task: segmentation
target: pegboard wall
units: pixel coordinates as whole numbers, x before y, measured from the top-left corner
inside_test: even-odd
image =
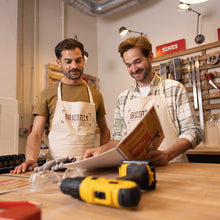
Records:
[[[219,147],[220,151],[220,41],[208,44],[166,55],[159,57],[154,57],[153,67],[153,71],[159,74],[163,78],[171,78],[179,81],[183,83],[189,94],[196,113],[197,118],[200,122],[201,127],[204,133],[203,139],[201,145],[208,147]]]

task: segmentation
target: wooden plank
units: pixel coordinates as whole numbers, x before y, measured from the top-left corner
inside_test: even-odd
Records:
[[[62,72],[62,70],[59,66],[52,64],[48,64],[48,69],[52,69],[58,71],[58,72]]]
[[[202,85],[201,89],[204,91],[204,90],[215,89],[212,85],[208,84],[204,84],[206,85]],[[193,87],[189,86],[186,87],[185,85],[185,87],[188,92],[192,92],[193,91]],[[220,83],[216,83],[214,84],[218,87],[220,87]]]
[[[205,110],[214,109],[220,109],[220,104],[209,104],[207,105],[203,105],[203,107]]]
[[[220,92],[214,92],[207,94],[203,95],[203,98],[204,100],[209,99],[213,99],[220,98]]]
[[[220,61],[219,63],[214,65],[210,64],[205,64],[200,66],[200,71],[203,70],[216,68],[220,67]]]
[[[48,77],[52,79],[60,80],[65,76],[63,74],[59,73],[57,73],[53,71],[50,69],[48,71]]]

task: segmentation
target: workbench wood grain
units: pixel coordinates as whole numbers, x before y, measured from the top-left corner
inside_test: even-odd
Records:
[[[206,220],[220,219],[220,164],[184,163],[175,163],[165,166],[156,168],[156,178],[157,180],[156,189],[151,191],[142,192],[141,201],[135,210],[126,210],[86,203],[63,194],[59,191],[51,193],[34,193],[26,189],[1,195],[1,201],[20,200],[26,200],[40,204],[43,220],[54,220],[75,219],[79,220],[83,219],[100,220],[124,219],[128,220],[132,219],[149,220],[171,220]],[[113,177],[117,177],[118,175],[116,169],[109,169],[107,170],[101,170],[93,172],[87,172],[86,175]]]

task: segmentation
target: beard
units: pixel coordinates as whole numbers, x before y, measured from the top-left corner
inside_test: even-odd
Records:
[[[77,80],[80,79],[83,74],[83,70],[79,69],[75,68],[77,69],[71,69],[68,71],[64,71],[63,69],[63,74],[69,79],[73,80]]]
[[[131,76],[138,82],[144,82],[150,77],[152,69],[151,63],[148,60],[148,65],[144,68],[137,69],[136,71],[131,73]]]

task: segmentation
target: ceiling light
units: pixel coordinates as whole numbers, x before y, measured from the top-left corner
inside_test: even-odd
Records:
[[[188,4],[196,4],[208,1],[209,0],[180,0],[180,2]]]

